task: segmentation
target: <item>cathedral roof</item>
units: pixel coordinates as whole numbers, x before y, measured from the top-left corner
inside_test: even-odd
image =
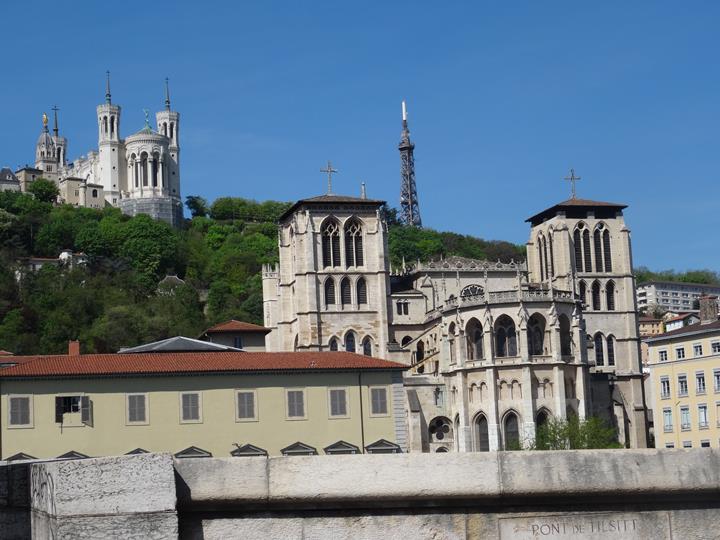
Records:
[[[332,194],[326,194],[318,196],[299,200],[280,216],[279,220],[281,221],[296,211],[300,206],[308,206],[334,204],[365,205],[371,207],[377,207],[385,204],[385,201],[365,198]]]
[[[604,214],[611,215],[628,207],[624,204],[584,199],[572,198],[559,203],[533,216],[525,220],[535,225],[541,223],[547,219],[555,216],[560,211],[564,211],[569,214],[578,213],[585,213],[589,210],[599,211]]]
[[[44,146],[49,147],[54,146],[54,142],[52,137],[51,137],[47,131],[43,131],[38,138],[37,142],[37,146],[46,145]]]

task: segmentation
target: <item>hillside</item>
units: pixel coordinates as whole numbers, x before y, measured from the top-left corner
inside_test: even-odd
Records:
[[[232,317],[262,324],[261,264],[277,262],[277,218],[290,204],[270,201],[260,203],[238,198],[219,198],[209,207],[200,197],[189,197],[188,206],[194,215],[180,232],[145,216],[129,218],[110,206],[102,210],[51,205],[52,193],[39,191],[34,195],[0,192],[0,348],[23,354],[65,352],[68,339],[81,339],[83,350],[103,352],[179,334],[195,336],[209,325]],[[393,210],[386,210],[390,225],[389,240],[392,263],[397,267],[404,257],[408,262],[451,255],[504,260],[523,258],[524,248],[505,242],[492,242],[452,233],[407,228],[398,224]],[[21,280],[15,279],[19,261],[28,256],[55,258],[64,249],[87,254],[87,264],[72,267],[47,264],[36,272],[23,271]],[[186,283],[167,290],[157,284],[167,275],[177,275]],[[201,298],[206,298],[208,308],[203,312]]]

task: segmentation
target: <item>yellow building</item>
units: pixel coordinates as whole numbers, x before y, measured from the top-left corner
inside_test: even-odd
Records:
[[[12,358],[18,364],[0,370],[1,420],[0,458],[5,459],[99,456],[143,452],[172,452],[181,456],[282,455],[321,453],[395,452],[406,450],[407,440],[401,364],[344,352],[254,353],[234,351],[81,355],[77,354]]]
[[[716,319],[677,329],[648,339],[650,380],[652,400],[648,403],[653,409],[655,446],[659,448],[720,447],[720,321]]]

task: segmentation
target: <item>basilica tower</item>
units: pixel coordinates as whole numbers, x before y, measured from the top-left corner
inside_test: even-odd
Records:
[[[124,180],[125,163],[122,150],[122,142],[119,135],[121,107],[112,103],[110,87],[110,72],[106,73],[106,88],[105,103],[97,106],[97,111],[99,135],[99,157],[97,174],[103,187],[106,199],[110,204],[117,205],[123,190],[127,189]]]
[[[547,288],[573,290],[582,306],[586,329],[588,354],[594,398],[595,414],[608,417],[616,424],[621,442],[636,448],[647,447],[647,431],[639,341],[630,231],[625,223],[623,213],[627,205],[576,198],[573,189],[573,197],[527,219],[531,226],[530,239],[527,245],[528,269],[530,280]]]
[[[168,161],[166,165],[168,173],[168,192],[170,196],[180,198],[180,170],[179,163],[180,159],[179,136],[179,113],[171,109],[169,89],[169,82],[167,78],[165,80],[165,95],[164,110],[156,113],[156,118],[157,132],[162,135],[168,138],[168,148],[169,152]]]
[[[55,142],[49,133],[48,126],[48,116],[43,112],[42,121],[42,131],[36,143],[35,162],[35,168],[42,171],[42,175],[46,178],[57,182],[58,165]]]

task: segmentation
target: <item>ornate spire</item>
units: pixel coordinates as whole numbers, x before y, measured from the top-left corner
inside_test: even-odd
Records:
[[[54,113],[54,126],[53,130],[55,137],[57,137],[59,133],[58,122],[58,115],[57,113],[59,109],[55,104],[52,108],[52,109]]]
[[[401,139],[398,148],[400,152],[401,162],[401,174],[400,219],[406,225],[418,227],[422,226],[415,180],[414,159],[414,145],[411,141],[407,120],[407,111],[405,101],[402,101],[402,126]]]
[[[45,112],[43,112],[42,119],[43,128],[43,132],[47,133],[48,131],[48,118]]]
[[[170,102],[169,85],[169,80],[166,76],[165,81],[165,107],[167,111],[171,110]]]
[[[110,79],[110,72],[106,70],[106,93],[105,97],[106,101],[107,104],[111,104],[111,100]]]

